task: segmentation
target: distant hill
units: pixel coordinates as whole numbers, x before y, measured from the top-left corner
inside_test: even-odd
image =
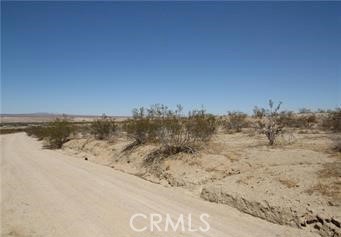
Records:
[[[0,116],[5,117],[50,117],[63,116],[60,114],[46,113],[40,112],[36,112],[38,113],[34,113],[18,114],[0,114]]]
[[[57,118],[61,118],[61,117],[65,116],[73,121],[77,122],[84,121],[92,121],[97,118],[101,117],[103,115],[80,115],[64,114],[44,113],[40,112],[38,113],[16,114],[0,114],[1,122],[2,123],[22,123],[43,122],[47,122],[52,121]],[[130,117],[126,116],[109,116],[108,114],[108,117],[113,118],[117,120],[124,120]]]

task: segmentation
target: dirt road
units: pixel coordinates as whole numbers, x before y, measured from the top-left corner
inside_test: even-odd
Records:
[[[186,193],[182,190],[166,188],[114,170],[108,167],[97,165],[81,159],[68,156],[58,151],[45,150],[41,148],[41,143],[27,136],[23,133],[0,136],[1,142],[1,176],[2,188],[1,209],[2,236],[19,236],[46,237],[50,236],[77,237],[116,237],[188,236],[236,237],[251,236],[255,237],[278,236],[315,236],[310,233],[289,227],[276,225],[239,212],[232,208],[203,201]],[[186,221],[185,231],[174,232],[170,229],[164,233],[167,213],[174,222],[183,214]],[[206,212],[210,216],[206,219],[210,227],[209,232],[190,232],[188,223],[188,214],[192,215],[192,230],[205,226],[199,217]],[[154,213],[162,215],[163,219],[159,225],[161,232],[154,225],[154,232],[151,231],[149,215]],[[135,228],[148,228],[143,232],[135,232],[130,226],[130,218],[138,212],[147,216],[146,220],[143,216],[139,216],[131,222]]]

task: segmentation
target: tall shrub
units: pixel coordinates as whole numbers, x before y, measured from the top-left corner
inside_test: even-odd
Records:
[[[90,127],[91,135],[92,133],[95,137],[95,138],[100,140],[109,139],[116,130],[117,127],[114,121],[106,116],[104,115],[102,118],[94,120],[91,124]]]
[[[274,145],[276,139],[278,135],[282,132],[283,128],[283,124],[280,123],[280,119],[279,112],[282,102],[279,102],[277,106],[274,106],[273,100],[269,100],[269,109],[265,110],[265,116],[257,121],[257,128],[260,133],[265,134],[268,140],[270,146]]]

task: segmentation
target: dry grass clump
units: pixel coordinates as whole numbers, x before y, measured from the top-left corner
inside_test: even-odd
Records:
[[[326,183],[320,182],[314,186],[306,190],[306,192],[310,195],[314,193],[315,192],[317,192],[325,196],[330,197],[336,200],[340,201],[341,195],[341,184],[339,180],[341,177],[341,163],[339,160],[338,162],[328,163],[324,164],[324,168],[320,171],[319,176],[321,179],[321,181],[331,179],[334,181],[329,181]]]
[[[333,183],[331,184],[324,184],[320,183],[304,191],[310,195],[311,195],[316,192],[322,194],[323,196],[330,197],[334,199],[339,198],[341,193],[340,185],[337,185]]]
[[[299,187],[298,182],[294,180],[280,178],[279,181],[279,182],[288,188],[292,188]]]
[[[334,151],[337,152],[341,153],[341,141],[336,141],[333,148]]]
[[[332,163],[328,163],[324,164],[324,168],[320,171],[319,176],[322,178],[327,178],[334,177],[341,178],[341,162],[334,162]]]

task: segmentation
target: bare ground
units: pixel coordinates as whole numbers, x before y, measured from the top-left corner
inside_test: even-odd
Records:
[[[240,212],[235,209],[225,205],[210,203],[190,195],[183,189],[167,188],[112,169],[108,167],[96,164],[55,151],[43,150],[40,142],[28,137],[23,133],[0,135],[1,143],[1,232],[1,236],[42,236],[46,237],[69,236],[75,237],[98,236],[173,236],[179,234],[183,236],[198,236],[198,233],[150,232],[138,233],[131,230],[128,223],[132,214],[141,212],[147,214],[152,213],[169,214],[175,219],[181,214],[192,213],[195,217],[202,213],[209,213],[210,231],[200,235],[203,236],[239,236],[316,236],[312,233],[289,227],[273,224]],[[198,220],[194,220],[194,227],[198,225]],[[141,220],[137,224],[146,224]]]
[[[331,134],[318,131],[298,131],[289,133],[279,139],[276,146],[269,148],[264,137],[252,134],[248,132],[235,134],[218,134],[207,147],[204,147],[197,155],[180,154],[170,157],[154,167],[147,167],[142,164],[143,158],[156,147],[151,145],[140,147],[129,153],[122,153],[123,148],[130,142],[123,138],[118,138],[110,143],[101,141],[81,139],[71,141],[64,146],[64,152],[138,176],[150,181],[172,187],[182,187],[191,192],[192,196],[199,197],[212,202],[221,203],[234,207],[241,211],[266,220],[270,222],[294,227],[318,233],[323,236],[340,236],[340,228],[341,198],[340,153],[334,152],[333,147],[334,143],[341,138],[339,134]]]

